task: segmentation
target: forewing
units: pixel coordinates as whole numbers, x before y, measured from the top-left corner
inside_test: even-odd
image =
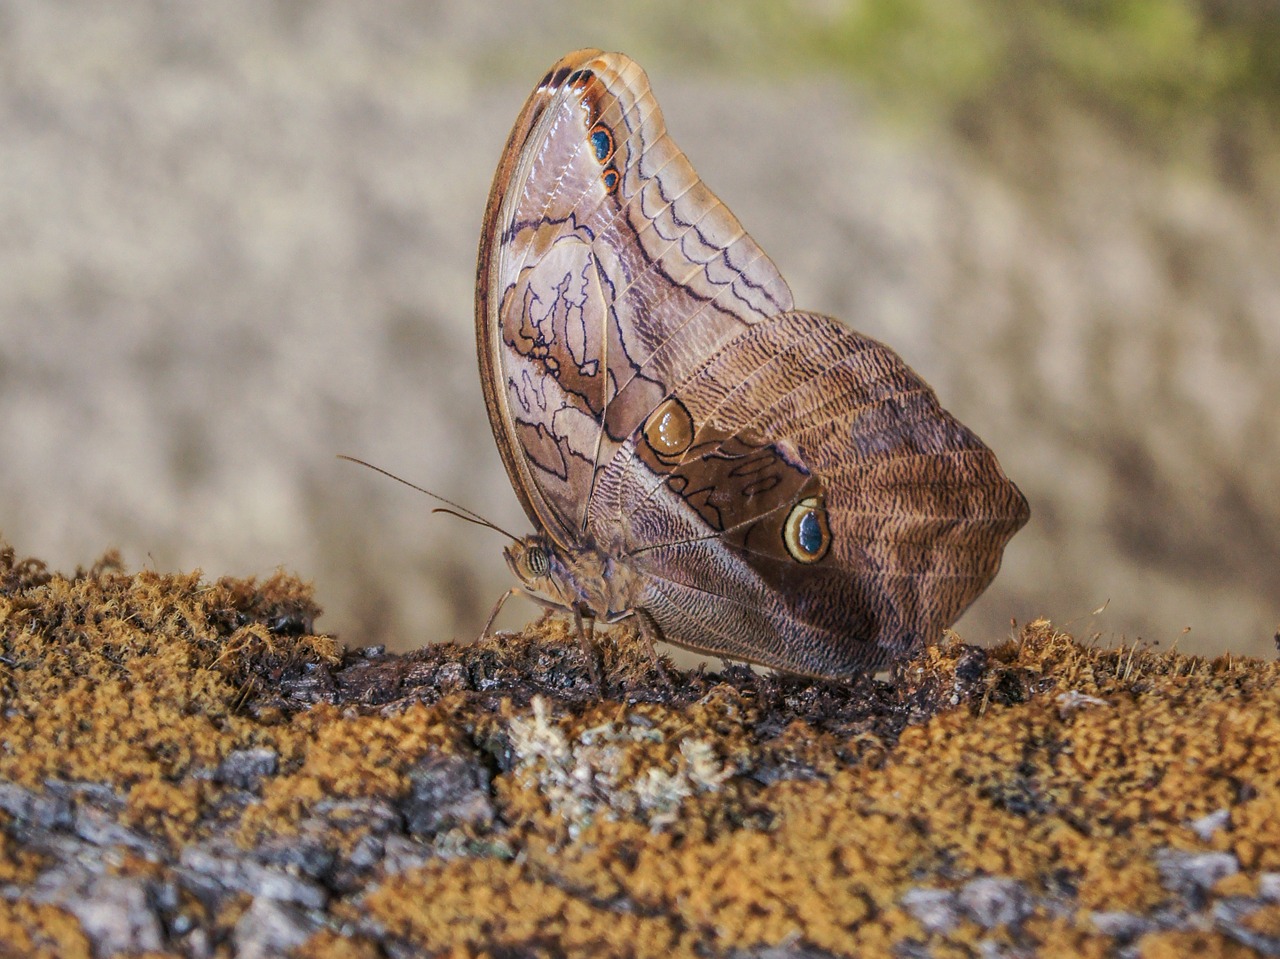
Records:
[[[703,184],[669,136],[643,70],[626,56],[587,50],[567,55],[540,81],[517,120],[495,176],[482,233],[477,280],[476,323],[482,382],[493,431],[513,484],[530,518],[563,547],[582,542],[597,466],[607,461],[675,383],[682,382],[710,355],[753,323],[792,307],[791,294],[777,270],[722,203]]]

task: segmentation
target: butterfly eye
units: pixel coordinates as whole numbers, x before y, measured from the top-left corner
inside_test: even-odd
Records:
[[[825,507],[820,497],[807,497],[793,506],[786,519],[783,529],[784,544],[791,557],[801,563],[813,563],[822,559],[829,551],[832,539]]]
[[[547,572],[548,564],[546,553],[541,547],[531,547],[526,554],[526,563],[531,573],[536,576],[541,576]]]

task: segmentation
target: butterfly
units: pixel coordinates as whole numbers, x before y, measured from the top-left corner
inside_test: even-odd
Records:
[[[813,677],[853,677],[901,659],[941,634],[994,578],[1006,543],[1029,517],[1027,502],[982,441],[941,407],[932,389],[891,350],[823,315],[794,309],[792,292],[774,264],[700,178],[669,136],[644,70],[625,55],[583,49],[565,56],[539,82],[516,120],[497,169],[483,220],[477,273],[476,330],[481,380],[493,434],[516,494],[537,531],[504,550],[521,592],[573,615],[586,645],[585,626],[634,618],[645,637]]]

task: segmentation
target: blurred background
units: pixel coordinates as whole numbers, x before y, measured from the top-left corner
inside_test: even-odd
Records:
[[[284,567],[315,582],[324,628],[349,643],[403,647],[475,635],[509,579],[497,534],[430,513],[431,501],[333,454],[354,454],[464,503],[519,533],[529,529],[492,444],[477,378],[472,323],[475,246],[490,179],[511,124],[533,84],[562,53],[588,44],[629,53],[646,67],[675,140],[781,268],[800,306],[832,314],[895,347],[996,451],[1032,504],[1032,521],[1008,548],[1001,577],[958,626],[966,640],[990,643],[1037,615],[1104,643],[1138,639],[1191,651],[1274,655],[1280,602],[1280,5],[1272,0],[755,0],[690,4],[342,2],[120,3],[0,0],[0,536],[67,571],[118,546],[128,566],[246,576]],[[512,602],[512,623],[535,617],[537,608]]]

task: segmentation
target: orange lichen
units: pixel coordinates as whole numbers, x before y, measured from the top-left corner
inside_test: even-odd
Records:
[[[383,959],[384,954],[373,941],[344,936],[331,930],[324,930],[309,938],[303,945],[290,952],[291,959]]]
[[[32,882],[46,864],[46,857],[35,851],[24,847],[18,843],[5,831],[0,831],[0,884],[8,884],[23,885]],[[0,812],[0,827],[7,828],[12,820]]]
[[[216,624],[258,596],[272,602],[305,601],[306,587],[281,573],[260,586],[232,579],[205,585],[197,574],[166,576],[145,570],[131,577],[116,572],[109,561],[92,573],[69,578],[59,576],[10,596],[0,596],[0,618],[6,662],[4,749],[0,751],[0,776],[32,788],[49,779],[111,781],[126,789],[143,780],[179,778],[196,768],[214,766],[229,750],[275,738],[259,725],[234,713],[252,664],[263,660],[308,657],[331,661],[337,647],[330,638],[312,637],[292,641],[288,649],[275,648],[255,624],[228,631]]]
[[[1212,849],[1217,840],[1198,838],[1187,822],[1220,808],[1255,811],[1276,800],[1274,778],[1280,725],[1253,706],[1275,696],[1276,667],[1272,664],[1208,662],[1133,650],[1087,651],[1041,623],[1016,647],[997,652],[1007,668],[1042,686],[1035,698],[1016,707],[945,713],[906,731],[881,765],[842,769],[829,780],[777,783],[752,798],[773,815],[773,828],[671,833],[633,822],[603,819],[566,845],[563,824],[553,808],[519,805],[530,834],[525,868],[502,867],[503,894],[546,901],[548,884],[597,902],[622,897],[646,914],[679,915],[715,951],[781,942],[793,937],[839,953],[888,922],[900,923],[899,934],[915,926],[892,906],[906,886],[933,872],[1015,877],[1039,893],[1052,872],[1069,874],[1085,909],[1125,909],[1140,913],[1168,899],[1153,856],[1159,848]],[[480,946],[495,927],[437,919],[415,929],[423,948]],[[468,888],[478,877],[461,863],[415,876],[434,892],[442,882]],[[602,718],[590,712],[557,720],[561,747]],[[1074,936],[1077,954],[1102,953],[1108,940],[1085,925]],[[395,911],[402,896],[384,888],[370,907]],[[1242,782],[1266,794],[1238,803]],[[508,802],[533,785],[516,777]],[[663,944],[679,955],[682,939],[673,932]],[[507,902],[493,907],[496,916],[515,906]],[[469,917],[488,907],[458,908]]]
[[[1218,959],[1257,959],[1258,952],[1232,940],[1223,934],[1203,931],[1169,931],[1148,934],[1139,940],[1138,956],[1142,959],[1179,959],[1211,957]]]
[[[1259,790],[1256,795],[1239,803],[1232,809],[1232,823],[1234,827],[1229,840],[1231,849],[1238,856],[1245,867],[1264,871],[1280,869],[1280,794],[1275,789]],[[1257,782],[1257,778],[1251,777],[1241,781],[1250,783]]]
[[[243,817],[239,838],[248,847],[268,835],[288,831],[320,801],[374,797],[399,798],[407,787],[406,774],[413,763],[429,753],[454,749],[460,740],[460,731],[443,721],[448,708],[416,705],[392,716],[346,715],[333,707],[319,706],[300,719],[298,725],[311,730],[296,764],[266,785],[262,802],[251,807]]]
[[[1067,917],[1036,914],[1029,918],[1025,926],[1025,933],[1028,939],[1037,944],[1036,956],[1040,959],[1110,959],[1116,952],[1113,938],[1098,933],[1090,928],[1088,923]]]
[[[512,862],[483,860],[476,862],[444,862],[390,878],[372,897],[368,905],[391,933],[432,950],[490,946],[496,948],[530,942],[555,942],[566,955],[612,955],[625,944],[638,959],[651,959],[690,954],[680,928],[668,918],[654,918],[605,910],[532,875],[526,867]]]
[[[1243,920],[1243,924],[1251,931],[1269,937],[1280,939],[1280,904],[1270,904],[1262,907],[1253,912]]]
[[[177,848],[194,838],[206,784],[192,780],[176,783],[159,780],[143,780],[133,785],[129,790],[122,821],[145,835],[163,837],[171,845]]]
[[[14,901],[0,898],[0,955],[29,957],[33,959],[91,959],[92,954],[89,942],[76,919],[63,910],[47,905],[37,905],[21,900]]]
[[[1189,906],[1179,884],[1194,883],[1209,904],[1258,897],[1260,874],[1280,868],[1280,669],[1274,662],[1199,659],[1137,648],[1087,649],[1042,621],[987,653],[951,642],[929,649],[855,709],[849,688],[733,673],[664,677],[628,630],[600,637],[608,690],[593,694],[573,629],[557,618],[470,648],[442,647],[410,658],[341,656],[333,639],[309,634],[314,609],[305,586],[282,574],[263,583],[144,573],[126,577],[111,562],[72,577],[55,576],[0,549],[0,779],[8,783],[0,816],[0,882],[29,887],[49,867],[46,853],[21,845],[24,818],[58,824],[91,798],[140,838],[177,856],[215,833],[237,839],[245,853],[269,845],[282,857],[255,868],[279,870],[278,881],[327,867],[289,848],[305,839],[342,865],[357,853],[375,864],[341,879],[364,892],[357,910],[345,894],[324,905],[334,922],[297,951],[301,956],[361,959],[377,954],[380,929],[404,951],[466,956],[539,949],[566,954],[700,956],[795,942],[841,955],[883,955],[912,940],[937,957],[978,955],[989,941],[1048,956],[1106,956],[1117,948],[1108,923]],[[90,948],[70,913],[21,900],[0,902],[0,938],[25,954],[87,955]],[[410,834],[406,798],[438,787],[414,779],[445,757],[475,772],[456,816]],[[1138,937],[1141,956],[1249,954],[1225,933],[1197,931],[1190,924]],[[253,897],[236,885],[214,913],[183,890],[179,912],[226,943]],[[113,851],[115,874],[155,883],[171,882],[170,864]],[[984,877],[1010,884],[1013,919],[965,898]],[[1229,855],[1229,870],[1181,876],[1176,856]],[[270,773],[225,773],[222,764],[245,750],[267,754]],[[1280,931],[1276,907],[1261,906],[1240,921],[1257,936]],[[410,861],[395,868],[375,860],[389,832]],[[212,884],[235,844],[205,847]],[[910,892],[941,896],[934,917],[908,906]],[[321,678],[295,699],[280,691],[313,675]],[[387,670],[386,679],[359,685],[360,668]],[[42,815],[22,804],[53,803]]]

